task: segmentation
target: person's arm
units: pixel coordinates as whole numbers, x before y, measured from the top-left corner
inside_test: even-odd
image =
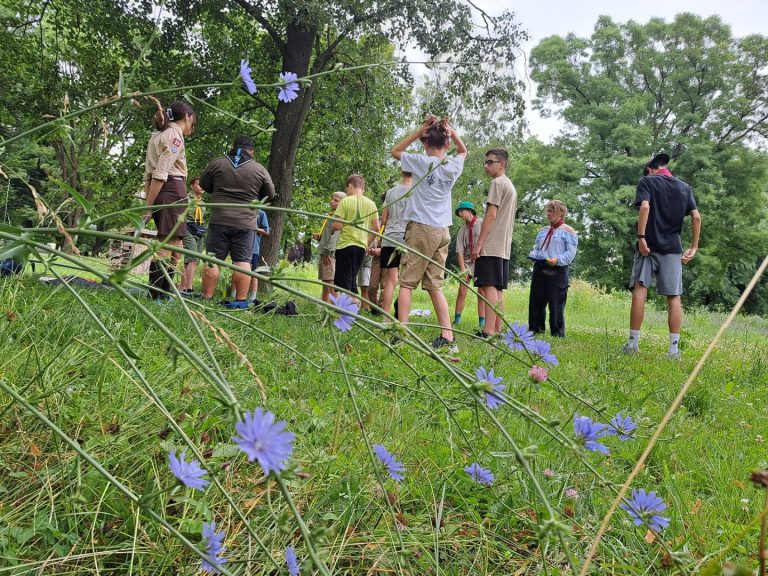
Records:
[[[638,248],[642,256],[647,256],[651,253],[645,237],[647,228],[647,224],[650,211],[650,205],[647,200],[643,200],[640,205],[639,210],[639,214],[637,228],[638,244]]]
[[[260,189],[258,193],[258,198],[267,202],[271,202],[275,198],[276,194],[274,184],[269,173],[264,169],[263,180]]]
[[[380,222],[378,216],[378,212],[375,217],[370,222],[370,229],[378,233],[380,229]],[[369,231],[368,236],[368,247],[370,247],[375,244],[375,243],[378,238],[379,237]]]
[[[459,271],[463,273],[464,272],[466,268],[465,266],[465,262],[463,253],[459,252],[457,252],[457,258],[459,269]]]
[[[388,222],[389,218],[389,208],[385,207],[382,209],[381,220],[381,226],[385,227]]]
[[[462,157],[464,160],[468,155],[468,151],[465,145],[455,130],[451,127],[449,127],[450,133],[451,138],[457,149],[456,156]]]
[[[699,211],[695,209],[690,212],[690,214],[692,221],[692,234],[691,247],[683,253],[682,260],[683,264],[687,264],[695,255],[697,251],[699,242],[701,226],[701,217]]]
[[[568,230],[568,234],[564,239],[566,247],[565,253],[563,253],[559,258],[553,258],[554,262],[554,265],[567,266],[571,264],[575,258],[578,244],[578,236],[574,230]]]
[[[395,147],[391,150],[391,154],[395,159],[400,160],[402,153],[414,142],[419,139],[428,135],[429,128],[438,120],[434,116],[429,116],[419,127],[395,145]]]
[[[149,184],[146,194],[146,203],[148,207],[153,206],[158,195],[162,187],[165,183],[165,181],[153,178]]]
[[[484,242],[491,230],[494,222],[497,216],[498,206],[491,204],[487,204],[486,212],[484,216],[480,234],[476,243],[474,244],[472,254],[472,260],[476,262],[479,257]]]

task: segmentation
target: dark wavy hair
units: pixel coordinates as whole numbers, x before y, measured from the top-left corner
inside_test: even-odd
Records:
[[[446,117],[439,119],[433,116],[435,122],[429,127],[427,136],[419,138],[426,147],[440,149],[447,148],[450,143],[450,138],[448,126],[448,118]]]
[[[195,112],[192,106],[186,102],[182,101],[174,101],[167,108],[163,108],[159,100],[153,98],[158,109],[153,118],[153,123],[156,130],[161,131],[165,130],[173,121],[182,120],[188,114],[195,116]]]

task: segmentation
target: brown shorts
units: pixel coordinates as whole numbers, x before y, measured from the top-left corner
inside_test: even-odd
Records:
[[[421,254],[445,267],[450,241],[449,228],[439,228],[415,222],[409,222],[406,229],[405,242],[408,250],[402,257],[399,277],[400,285],[405,288],[414,289],[421,283],[424,290],[438,290],[442,289],[444,278],[444,269],[424,258]]]
[[[330,264],[326,265],[323,264],[323,258],[321,255],[319,264],[318,279],[329,284],[333,284],[335,272],[335,266],[336,262],[334,257],[331,257]]]
[[[169,176],[168,179],[162,187],[155,200],[154,205],[175,204],[179,204],[179,207],[172,207],[153,210],[152,217],[155,223],[159,238],[167,237],[175,227],[179,218],[182,218],[182,222],[176,229],[173,234],[173,238],[183,239],[187,232],[186,222],[185,222],[188,203],[185,182],[181,177],[173,176]]]

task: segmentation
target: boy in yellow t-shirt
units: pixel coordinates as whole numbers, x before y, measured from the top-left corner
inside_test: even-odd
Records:
[[[336,249],[336,268],[334,278],[335,287],[357,294],[356,278],[368,247],[376,237],[368,231],[379,230],[379,221],[377,208],[374,202],[364,196],[365,182],[361,175],[353,174],[347,180],[346,190],[347,196],[340,201],[333,216],[337,218],[353,222],[356,225],[339,222],[333,222],[333,230],[341,230]]]

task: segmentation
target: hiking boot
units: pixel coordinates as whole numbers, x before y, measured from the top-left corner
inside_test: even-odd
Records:
[[[625,344],[621,349],[621,353],[629,355],[636,354],[639,352],[639,348],[637,347],[630,346],[629,344]]]
[[[456,340],[448,340],[441,335],[436,338],[436,339],[432,341],[431,345],[433,349],[438,349],[442,348],[446,346],[453,346],[455,341]]]

